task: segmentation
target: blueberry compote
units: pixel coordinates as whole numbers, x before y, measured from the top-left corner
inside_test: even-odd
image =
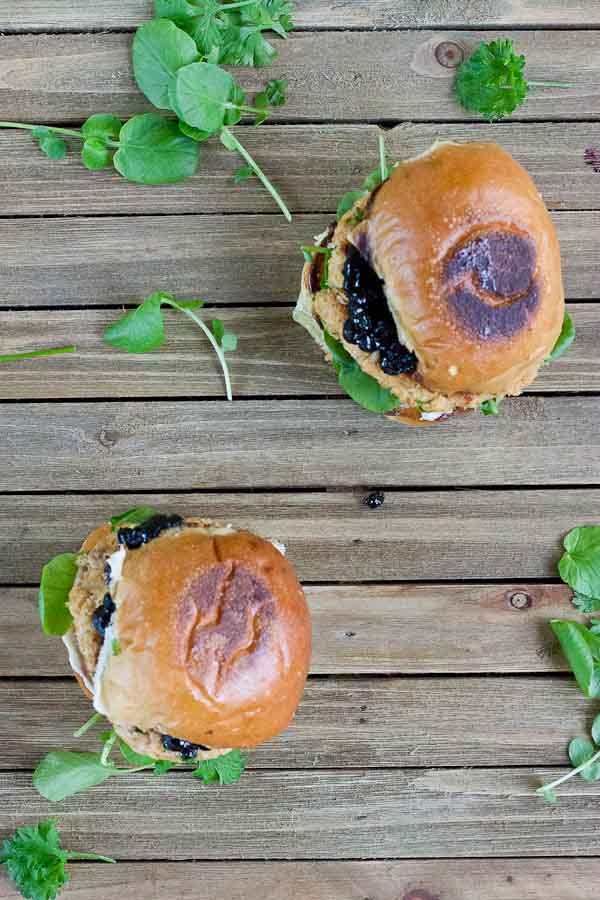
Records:
[[[345,340],[356,345],[362,350],[369,353],[378,350],[380,353],[379,364],[382,371],[389,375],[410,374],[416,370],[418,361],[414,353],[398,341],[397,329],[389,309],[382,282],[369,264],[354,246],[350,246],[344,267],[344,289],[349,296],[348,308],[349,316],[344,325],[343,334]]]
[[[111,618],[116,608],[110,593],[106,593],[103,599],[103,603],[95,609],[92,618],[93,625],[100,637],[104,638],[106,630],[110,624]]]
[[[179,526],[183,523],[183,519],[179,515],[173,514],[169,515],[157,514],[148,519],[140,525],[130,528],[125,527],[119,529],[117,533],[118,543],[125,546],[130,550],[135,549],[155,538],[164,530]]]
[[[199,750],[208,750],[209,748],[203,745],[191,743],[191,742],[168,735],[162,735],[162,741],[163,747],[170,752],[179,753],[183,760],[189,760],[194,759],[197,755]]]

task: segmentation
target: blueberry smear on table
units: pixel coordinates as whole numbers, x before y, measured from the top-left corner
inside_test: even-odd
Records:
[[[175,527],[181,526],[183,522],[182,517],[176,514],[165,515],[163,514],[157,514],[148,519],[140,525],[133,527],[125,527],[118,529],[117,535],[118,543],[125,546],[130,550],[136,549],[157,537],[163,531]]]
[[[162,735],[162,742],[164,749],[170,752],[179,753],[184,761],[194,759],[197,755],[199,750],[209,750],[210,748],[200,744],[195,744],[191,742],[168,735]]]
[[[383,282],[366,260],[355,247],[350,245],[343,272],[345,290],[349,297],[348,308],[349,316],[344,325],[343,332],[344,339],[368,353],[378,350],[380,352],[379,365],[383,372],[390,375],[411,374],[416,370],[418,362],[417,357],[405,346],[399,342],[395,323],[389,308],[383,288]]]

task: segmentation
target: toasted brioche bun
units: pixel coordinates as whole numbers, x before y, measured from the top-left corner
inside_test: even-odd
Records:
[[[385,183],[357,203],[322,240],[332,251],[328,272],[328,289],[319,289],[322,255],[304,266],[301,295],[294,317],[320,342],[323,327],[337,339],[367,373],[398,396],[400,409],[390,416],[405,421],[407,407],[443,417],[459,409],[472,409],[488,398],[519,394],[535,377],[541,364],[551,351],[560,332],[565,310],[558,241],[549,214],[528,173],[505,151],[494,143],[457,144],[442,142],[417,158],[399,164]],[[348,315],[343,270],[349,244],[356,248],[384,282],[384,291],[402,343],[416,354],[419,366],[413,375],[388,376],[379,368],[379,352],[366,353],[343,339],[342,328]]]
[[[168,735],[210,748],[197,754],[201,760],[235,747],[251,747],[274,736],[288,725],[300,700],[308,671],[311,637],[309,613],[304,595],[290,564],[273,544],[249,532],[220,527],[207,520],[186,519],[181,528],[170,528],[139,548],[127,550],[120,577],[112,594],[116,608],[105,641],[118,639],[119,653],[92,648],[103,643],[93,628],[91,616],[107,589],[96,590],[96,575],[119,545],[109,526],[98,529],[84,542],[77,580],[71,592],[69,606],[74,618],[73,630],[87,677],[77,676],[86,694],[93,680],[95,705],[113,724],[117,732],[135,751],[163,759],[179,758],[162,747],[161,736]]]

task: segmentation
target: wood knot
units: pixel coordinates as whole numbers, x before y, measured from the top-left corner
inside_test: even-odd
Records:
[[[467,50],[463,44],[459,43],[450,35],[436,35],[418,47],[415,52],[411,65],[412,70],[418,74],[433,78],[454,78],[456,70],[466,58]]]
[[[118,432],[107,429],[102,427],[98,435],[98,440],[101,445],[105,448],[110,449],[115,446],[119,438]]]
[[[435,57],[439,64],[448,69],[456,69],[461,65],[465,57],[465,52],[463,47],[453,41],[442,41],[436,48],[434,52]]]
[[[508,597],[510,606],[514,609],[519,610],[529,609],[532,605],[532,598],[530,594],[524,591],[513,591]]]

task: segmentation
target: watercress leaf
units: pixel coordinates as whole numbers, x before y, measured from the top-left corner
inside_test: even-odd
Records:
[[[234,108],[226,108],[224,119],[224,124],[228,126],[237,124],[240,120],[242,116],[242,110],[237,107],[244,105],[246,98],[245,93],[238,83],[234,81],[228,98],[230,103],[234,104]]]
[[[458,69],[455,84],[455,93],[460,103],[467,109],[478,113],[490,121],[495,121],[511,113],[523,103],[528,93],[528,84],[524,76],[525,57],[515,53],[512,41],[504,39],[486,43],[482,42],[469,59],[462,63]]]
[[[39,612],[41,624],[44,632],[49,635],[64,635],[69,629],[73,620],[67,605],[69,593],[74,583],[77,572],[77,555],[73,553],[64,553],[56,556],[47,563],[42,570],[39,592]]]
[[[134,751],[126,742],[119,738],[119,749],[125,760],[132,766],[153,766],[157,761],[149,756],[140,754]]]
[[[213,134],[223,126],[226,110],[232,91],[234,81],[231,75],[216,65],[199,62],[179,68],[170,93],[172,106],[180,119],[201,130]]]
[[[221,346],[224,352],[232,352],[236,350],[238,343],[238,339],[236,335],[231,332],[226,331],[222,338],[221,342]]]
[[[343,195],[338,205],[336,214],[338,221],[351,209],[358,200],[365,196],[365,191],[354,190],[356,191],[350,191]]]
[[[84,142],[81,153],[82,161],[85,167],[89,170],[93,171],[100,170],[111,165],[112,157],[112,152],[100,138],[89,138]]]
[[[573,739],[569,745],[568,752],[572,765],[576,768],[586,763],[594,756],[597,751],[592,742],[585,738],[578,737]],[[578,774],[586,781],[594,781],[600,778],[600,765],[597,763],[593,763]]]
[[[48,128],[40,125],[31,132],[33,136],[38,142],[40,148],[49,159],[54,160],[61,160],[66,156],[67,150],[67,145],[65,141],[59,137]]]
[[[563,652],[567,659],[579,686],[584,695],[590,697],[596,696],[597,685],[598,679],[594,672],[594,658],[595,654],[590,642],[598,643],[598,639],[587,630],[584,626],[570,620],[551,620],[551,626],[560,643]]]
[[[591,597],[600,597],[600,526],[582,526],[571,530],[565,537],[563,543],[566,551],[560,560],[558,568],[561,577],[575,592]]]
[[[499,402],[498,398],[491,398],[484,401],[480,404],[480,409],[484,416],[495,416],[499,415]]]
[[[181,132],[188,137],[198,142],[204,142],[213,136],[211,133],[195,128],[180,120],[178,124]]]
[[[176,300],[177,307],[181,309],[197,309],[201,308],[205,305],[205,301],[198,299],[183,301],[185,300]],[[171,295],[167,295],[169,300],[175,300]],[[164,293],[162,297],[165,297]]]
[[[550,804],[554,804],[558,802],[558,797],[555,791],[551,789],[542,788],[538,792],[542,798],[545,802]]]
[[[218,343],[220,344],[222,339],[225,332],[225,328],[222,321],[219,319],[213,319],[210,324],[212,332]]]
[[[57,802],[103,782],[117,771],[113,765],[101,765],[99,753],[85,752],[79,753],[67,751],[53,751],[45,756],[36,769],[33,776],[33,784],[37,791],[46,799],[52,802]]]
[[[175,763],[171,761],[165,760],[157,760],[154,764],[153,774],[158,776],[165,773],[169,771],[175,767]]]
[[[363,187],[366,192],[371,192],[382,183],[382,175],[380,167],[379,167],[368,175],[363,182]],[[385,168],[385,180],[390,177],[395,167],[393,163],[388,163]]]
[[[170,108],[169,89],[177,71],[198,59],[198,52],[194,40],[185,32],[168,19],[157,19],[148,21],[138,28],[133,41],[132,53],[134,77],[140,89],[153,105],[159,108]]]
[[[109,729],[102,732],[98,737],[99,741],[105,745],[109,740],[112,740],[114,733],[115,733],[113,729]]]
[[[235,183],[239,184],[248,179],[257,176],[254,170],[251,166],[247,165],[243,166],[236,170],[233,177]]]
[[[110,518],[110,523],[111,529],[114,533],[124,522],[130,525],[137,525],[141,524],[148,519],[157,514],[157,510],[153,508],[144,506],[138,506],[130,509],[123,513]]]
[[[372,412],[383,413],[397,409],[400,405],[399,399],[389,390],[380,386],[376,380],[363,371],[358,364],[345,349],[342,344],[325,331],[324,338],[332,357],[332,363],[337,374],[339,384],[355,402]]]
[[[273,107],[280,107],[286,104],[286,97],[287,81],[284,79],[273,79],[268,82],[265,92],[269,104]]]
[[[117,140],[123,123],[118,117],[107,114],[94,114],[87,119],[83,124],[81,130],[85,138],[98,138],[108,140]]]
[[[184,0],[155,0],[154,5],[155,16],[158,18],[167,18],[171,19],[192,17],[198,14],[198,7]]]
[[[565,312],[561,331],[553,348],[550,354],[544,362],[549,363],[555,361],[561,357],[569,348],[575,339],[576,333],[572,319],[568,312]]]
[[[591,730],[591,734],[592,738],[596,745],[600,746],[600,713],[595,718],[592,724]]]
[[[149,113],[135,116],[124,125],[120,134],[120,146],[113,159],[114,165],[118,172],[130,181],[147,184],[156,184],[178,182],[194,174],[199,161],[199,146],[197,142],[182,134],[177,123],[155,114]]]
[[[222,756],[213,759],[203,760],[192,774],[196,777],[200,777],[205,784],[210,784],[217,781],[222,785],[232,784],[238,781],[245,769],[245,761],[240,751],[237,748]]]
[[[573,606],[583,614],[589,614],[600,610],[600,599],[576,592],[574,592],[572,599]]]
[[[164,295],[159,292],[148,297],[135,309],[127,313],[121,318],[108,327],[103,336],[105,341],[115,347],[130,353],[144,353],[158,348],[164,343],[165,337],[163,317],[161,307]]]

